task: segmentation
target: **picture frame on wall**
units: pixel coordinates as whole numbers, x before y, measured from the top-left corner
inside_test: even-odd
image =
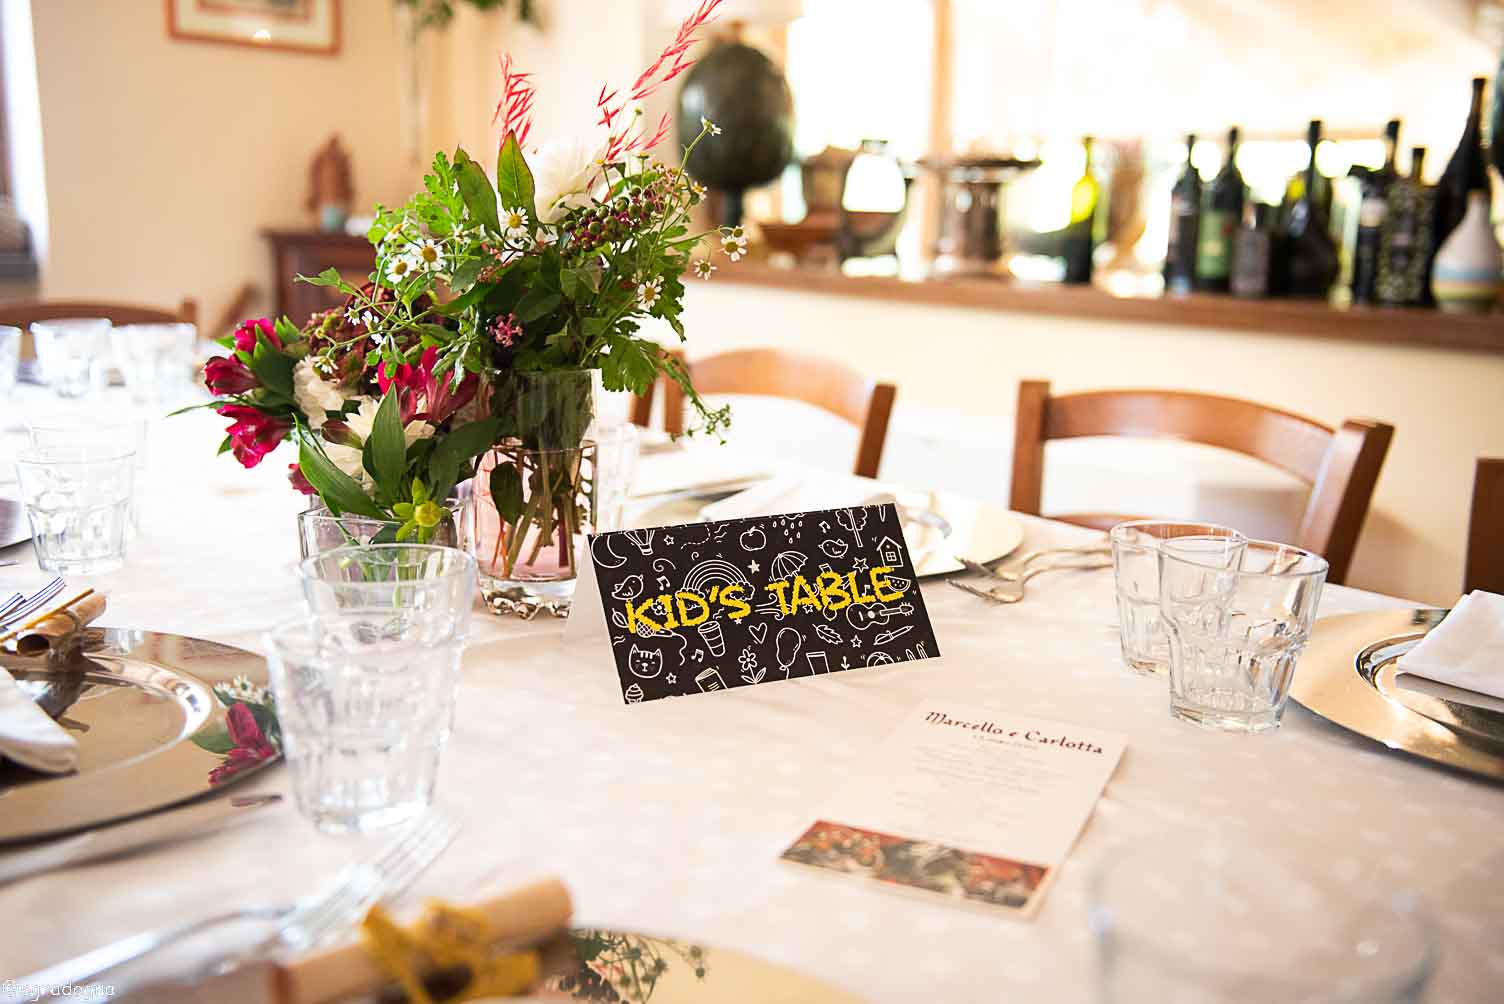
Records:
[[[336,55],[340,46],[340,0],[165,0],[168,36],[179,40],[238,45],[325,55]]]

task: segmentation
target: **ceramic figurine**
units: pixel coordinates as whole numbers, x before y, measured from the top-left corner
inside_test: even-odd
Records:
[[[338,135],[334,135],[313,159],[310,168],[310,190],[306,205],[306,209],[318,213],[320,229],[329,232],[342,232],[354,198],[353,180],[349,156],[340,143]]]

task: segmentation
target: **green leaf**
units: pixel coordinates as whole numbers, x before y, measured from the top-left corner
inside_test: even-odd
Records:
[[[563,269],[560,274],[560,288],[564,297],[572,300],[576,298],[579,286],[579,280],[578,273],[571,269]]]
[[[456,267],[449,283],[451,289],[458,293],[462,293],[471,289],[477,281],[485,263],[481,258],[475,257],[464,261]]]
[[[489,481],[492,502],[504,522],[513,523],[520,517],[524,509],[523,488],[521,477],[514,463],[507,463],[498,466],[492,470]]]
[[[388,516],[377,506],[356,481],[339,469],[327,456],[311,431],[300,425],[295,429],[295,436],[299,444],[299,467],[305,477],[318,493],[334,515],[348,512],[385,520]]]
[[[308,283],[317,286],[329,287],[337,289],[347,295],[353,295],[357,292],[354,288],[334,267],[326,269],[317,276],[312,277],[300,274],[295,277],[297,281]]]
[[[521,208],[528,212],[530,219],[536,219],[534,178],[514,133],[509,133],[499,151],[497,165],[497,189],[503,206],[507,208]]]
[[[232,448],[233,442],[231,436],[226,436],[222,441],[217,451],[216,455],[220,455],[230,451]]]
[[[562,295],[542,287],[534,287],[518,303],[514,312],[518,319],[524,323],[529,323],[545,317],[559,306],[562,301]]]
[[[386,393],[378,407],[367,446],[370,454],[370,472],[375,479],[380,497],[395,498],[401,491],[406,464],[406,448],[397,390],[394,386]]]
[[[500,232],[496,200],[496,192],[482,169],[461,150],[457,150],[455,155],[456,179],[461,196],[472,219],[493,232]]]
[[[444,500],[459,478],[460,468],[497,442],[502,422],[494,416],[462,425],[452,430],[433,450],[428,467],[432,489],[430,499]]]
[[[258,334],[257,343],[248,361],[251,370],[265,387],[289,400],[293,398],[293,373],[294,359],[274,348],[263,332]]]
[[[274,323],[274,330],[284,347],[293,344],[302,338],[301,332],[290,322],[286,316],[280,316]]]
[[[191,742],[196,746],[208,752],[221,755],[228,754],[235,746],[224,726],[207,728],[196,733],[190,737]]]

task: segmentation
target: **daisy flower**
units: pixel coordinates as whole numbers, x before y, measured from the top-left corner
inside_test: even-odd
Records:
[[[444,259],[441,247],[437,242],[431,239],[424,239],[417,242],[411,254],[416,269],[434,272],[440,272],[444,265]]]
[[[661,297],[663,279],[659,277],[648,281],[640,282],[637,289],[639,302],[645,310],[651,311]]]
[[[403,254],[395,256],[387,265],[387,278],[394,283],[399,283],[410,278],[419,269],[414,255]]]
[[[717,269],[710,261],[704,259],[700,259],[693,262],[691,266],[691,270],[695,276],[703,280],[708,280]]]
[[[529,216],[525,210],[520,208],[509,208],[504,210],[500,222],[505,237],[509,240],[521,243],[526,242],[528,235]]]
[[[723,231],[721,249],[734,263],[746,254],[748,242],[740,226],[731,230]]]
[[[702,115],[700,119],[702,130],[707,132],[712,136],[717,136],[722,133],[722,129]]]

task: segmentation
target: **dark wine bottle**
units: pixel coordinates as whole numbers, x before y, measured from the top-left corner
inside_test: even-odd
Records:
[[[1202,194],[1202,180],[1191,160],[1196,141],[1195,133],[1187,137],[1187,152],[1184,170],[1172,190],[1169,239],[1164,271],[1166,291],[1177,294],[1187,293],[1192,289],[1195,279],[1197,251]]]
[[[1420,305],[1425,301],[1430,254],[1433,207],[1432,194],[1423,183],[1422,174],[1426,150],[1423,146],[1412,149],[1411,174],[1395,181],[1388,192],[1386,212],[1381,228],[1375,293],[1380,303],[1391,305]]]
[[[1092,173],[1092,156],[1093,138],[1088,136],[1082,140],[1085,151],[1085,165],[1083,175],[1073,186],[1070,221],[1065,231],[1064,246],[1065,269],[1064,282],[1071,284],[1086,284],[1091,282],[1095,219],[1101,199],[1101,188]]]
[[[1290,209],[1278,256],[1277,291],[1283,295],[1299,298],[1325,298],[1337,277],[1340,267],[1337,249],[1330,233],[1328,217],[1318,193],[1316,155],[1321,136],[1322,122],[1313,119],[1308,128],[1309,162],[1305,171],[1300,195]]]
[[[1353,266],[1351,286],[1354,303],[1365,304],[1377,301],[1376,286],[1378,261],[1382,225],[1386,214],[1389,189],[1397,178],[1395,163],[1400,122],[1392,119],[1386,126],[1384,137],[1386,152],[1384,165],[1376,171],[1354,167],[1353,172],[1361,178],[1361,197],[1358,215],[1358,226],[1353,252]]]
[[[1196,263],[1196,289],[1213,292],[1229,291],[1232,266],[1232,246],[1234,234],[1241,222],[1245,193],[1245,184],[1235,162],[1240,131],[1235,127],[1229,130],[1226,161],[1206,190],[1199,224]]]
[[[1234,237],[1233,265],[1229,288],[1234,296],[1249,298],[1263,298],[1270,294],[1270,272],[1272,266],[1275,206],[1249,201],[1245,203],[1242,222]]]
[[[1431,250],[1432,254],[1460,222],[1466,211],[1469,191],[1478,190],[1489,191],[1487,161],[1483,150],[1481,119],[1485,77],[1473,79],[1470,109],[1462,136],[1438,182],[1435,193],[1435,211]]]

